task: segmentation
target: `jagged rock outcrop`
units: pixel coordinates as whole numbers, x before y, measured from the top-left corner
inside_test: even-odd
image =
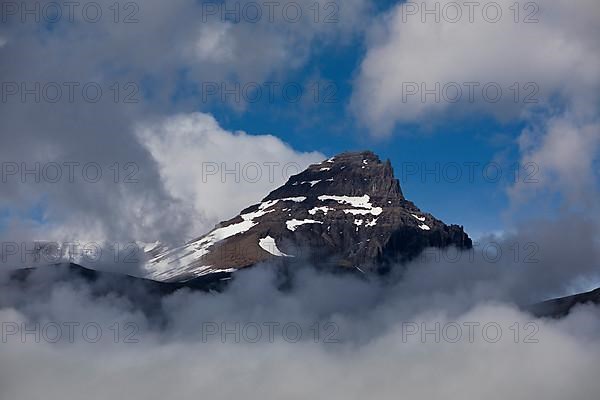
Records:
[[[221,223],[213,231],[178,248],[165,250],[159,248],[150,249],[151,258],[147,264],[150,278],[165,281],[180,281],[214,273],[231,272],[269,260],[295,261],[300,260],[356,269],[362,272],[385,270],[389,265],[410,259],[428,247],[455,246],[461,248],[471,248],[472,242],[461,226],[446,224],[421,210],[405,198],[389,161],[383,162],[372,152],[344,153],[318,164],[312,165],[300,174],[291,177],[286,184],[271,192],[261,203],[248,207],[233,219]]]

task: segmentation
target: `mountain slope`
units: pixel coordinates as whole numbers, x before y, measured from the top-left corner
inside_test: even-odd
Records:
[[[260,203],[247,208],[234,218],[221,223],[211,232],[175,249],[165,250],[158,245],[149,251],[150,259],[146,266],[149,278],[164,281],[183,281],[214,273],[232,272],[268,260],[305,260],[316,263],[326,262],[340,267],[355,268],[363,272],[385,269],[391,263],[410,259],[427,247],[444,247],[453,245],[462,248],[470,248],[473,244],[461,226],[448,226],[428,213],[424,213],[411,202],[405,199],[389,161],[382,162],[373,152],[344,153],[318,164],[312,165],[300,174],[291,177],[286,184],[273,191]]]
[[[600,305],[600,288],[591,291],[585,293],[581,293],[565,297],[548,300],[534,305],[528,308],[528,310],[537,317],[550,317],[559,318],[568,315],[571,310],[577,306],[585,304],[593,304]]]
[[[34,289],[37,294],[49,295],[56,286],[69,282],[76,284],[80,282],[89,284],[89,294],[95,298],[117,295],[126,299],[150,316],[160,315],[162,307],[161,299],[182,289],[194,291],[217,292],[224,290],[235,277],[225,273],[213,273],[183,282],[159,282],[137,277],[88,269],[79,265],[71,263],[41,266],[35,268],[17,269],[8,272],[6,276],[0,274],[0,293],[6,293],[9,289],[24,291]],[[539,303],[521,306],[522,310],[530,313],[537,318],[562,318],[566,316],[575,308],[582,305],[600,305],[600,288],[592,291],[565,297],[552,299]],[[0,307],[14,307],[7,297],[0,296]],[[288,285],[283,283],[282,288]]]

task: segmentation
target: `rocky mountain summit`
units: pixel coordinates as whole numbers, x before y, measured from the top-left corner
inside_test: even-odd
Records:
[[[373,152],[365,151],[342,154],[311,166],[301,173],[291,177],[286,184],[273,191],[259,203],[246,208],[237,216],[216,226],[212,231],[178,248],[164,249],[158,244],[147,249],[150,258],[146,265],[149,278],[161,281],[184,281],[216,273],[231,272],[266,261],[293,262],[300,260],[317,264],[325,263],[338,267],[352,269],[365,273],[384,270],[395,264],[414,257],[427,247],[446,247],[471,248],[472,242],[461,226],[445,224],[431,215],[422,211],[404,197],[399,182],[394,176],[390,161],[382,162]]]

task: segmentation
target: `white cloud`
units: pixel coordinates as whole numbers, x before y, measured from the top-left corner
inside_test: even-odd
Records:
[[[201,393],[209,393],[216,400],[238,397],[249,399],[282,399],[323,398],[334,399],[395,398],[402,392],[402,397],[456,400],[466,398],[497,400],[511,399],[524,400],[539,397],[550,400],[593,399],[600,388],[595,370],[600,353],[597,337],[585,341],[578,330],[570,330],[564,322],[532,321],[526,316],[506,307],[481,307],[457,320],[443,321],[425,317],[416,321],[432,330],[424,344],[412,335],[407,343],[403,342],[403,325],[399,323],[375,336],[370,342],[361,346],[342,344],[287,343],[278,336],[276,342],[254,344],[213,341],[203,344],[199,337],[194,340],[161,340],[145,334],[137,344],[69,344],[61,346],[48,344],[20,343],[2,347],[3,364],[0,368],[5,378],[3,390],[9,399],[43,398],[51,400],[73,398],[105,399],[109,398],[160,399],[176,394],[180,399],[194,399]],[[447,335],[454,338],[457,324],[462,329],[460,343],[434,342],[436,322],[449,327]],[[570,323],[581,323],[582,329],[590,330],[599,325],[592,309],[570,318]],[[502,330],[502,338],[498,343],[484,342],[481,326],[490,324],[486,334],[495,339],[498,325]],[[9,322],[25,320],[19,314],[3,312],[1,316]],[[468,327],[478,323],[473,343],[468,342]]]
[[[240,13],[222,11],[199,13],[197,23],[193,24],[178,44],[185,61],[189,63],[191,73],[202,80],[213,79],[227,80],[232,78],[240,80],[244,83],[259,82],[274,76],[281,78],[289,71],[302,67],[310,58],[313,47],[329,44],[339,45],[355,34],[362,32],[370,17],[368,1],[362,0],[349,0],[334,8],[337,3],[326,0],[287,0],[280,2],[256,2],[245,0],[241,1],[227,1],[217,10],[235,10],[238,6]],[[261,11],[261,17],[252,22],[255,8]],[[238,23],[230,21],[236,17],[240,19]],[[300,17],[297,22],[294,18],[297,12]]]
[[[192,57],[196,57],[198,61],[210,61],[219,63],[232,62],[234,58],[233,49],[233,43],[231,43],[231,38],[228,33],[231,28],[231,24],[225,23],[210,25],[204,25],[200,28],[197,40],[195,46],[192,46]]]
[[[200,113],[175,115],[156,122],[141,124],[138,130],[139,139],[156,160],[163,183],[170,194],[197,211],[194,234],[203,233],[221,220],[230,218],[236,215],[244,208],[266,196],[268,192],[284,183],[290,175],[296,174],[306,168],[309,164],[323,160],[325,156],[316,152],[306,153],[298,152],[276,137],[269,135],[250,135],[243,132],[230,132],[223,129],[211,115]]]
[[[372,33],[367,54],[362,64],[353,101],[354,107],[362,121],[377,133],[386,134],[398,123],[430,120],[434,116],[450,112],[485,111],[502,118],[518,117],[527,106],[521,100],[535,88],[522,88],[529,81],[538,85],[540,92],[535,97],[543,103],[556,93],[579,108],[590,107],[589,100],[596,100],[600,81],[600,55],[597,38],[600,34],[596,21],[600,18],[600,8],[595,0],[584,0],[574,4],[568,0],[535,2],[541,8],[535,13],[538,23],[514,23],[513,0],[498,1],[503,13],[499,23],[490,23],[483,18],[483,4],[475,9],[471,24],[467,7],[461,7],[463,14],[457,23],[450,22],[454,15],[446,6],[451,0],[418,2],[419,10],[432,9],[438,4],[440,11],[440,22],[436,23],[430,14],[423,24],[421,14],[407,15],[408,7],[399,5],[383,19],[384,28],[378,28]],[[442,86],[454,82],[463,87],[462,100],[468,99],[468,89],[463,86],[464,82],[498,83],[504,91],[499,103],[486,102],[480,90],[475,92],[474,104],[459,103],[458,107],[443,98],[437,103],[431,95],[423,101],[419,95],[403,97],[408,82],[423,83],[432,89],[437,81]],[[517,81],[522,87],[517,103],[510,88]],[[523,9],[524,4],[518,3],[521,8],[520,22],[535,9]],[[485,18],[493,18],[494,12],[489,9]],[[448,91],[447,99],[454,99],[454,92]]]
[[[472,274],[464,275],[447,264],[439,267],[439,275],[418,274],[418,280],[384,286],[346,275],[300,271],[292,288],[280,292],[275,269],[258,268],[242,273],[225,292],[219,294],[181,291],[162,299],[113,280],[94,283],[70,282],[55,271],[41,271],[31,279],[32,286],[6,285],[0,293],[0,321],[5,322],[5,345],[0,346],[0,372],[3,396],[13,399],[121,398],[162,400],[176,393],[180,399],[198,399],[198,393],[210,393],[213,399],[289,399],[319,398],[337,399],[390,399],[398,397],[436,399],[530,399],[539,397],[551,400],[595,398],[600,388],[596,368],[600,352],[598,307],[581,306],[563,320],[537,319],[505,303],[482,301],[500,285],[491,278],[488,286],[477,286]],[[139,296],[147,312],[125,297],[91,295],[108,285]],[[500,269],[488,263],[479,269],[480,278]],[[50,343],[59,325],[62,334],[58,343]],[[50,288],[40,285],[41,280],[61,282]],[[98,339],[93,325],[84,331],[92,322],[104,330]],[[445,284],[444,272],[456,285]],[[67,322],[74,326],[72,335],[66,326]]]
[[[515,185],[510,191],[513,200],[522,200],[535,193],[541,187],[556,190],[564,194],[571,203],[578,203],[590,206],[596,202],[598,193],[597,180],[594,163],[597,159],[600,148],[600,124],[597,120],[590,122],[582,122],[572,115],[560,115],[543,122],[543,124],[523,131],[519,138],[519,146],[522,156],[522,165],[532,167],[528,169],[529,177],[518,180]]]

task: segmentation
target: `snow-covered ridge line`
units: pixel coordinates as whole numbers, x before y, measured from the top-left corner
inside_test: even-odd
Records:
[[[185,270],[195,261],[209,253],[209,249],[216,244],[226,239],[246,232],[258,224],[255,220],[267,214],[274,212],[275,210],[271,208],[281,201],[282,202],[290,201],[300,203],[306,200],[306,197],[292,197],[266,201],[259,204],[257,211],[246,213],[240,216],[243,221],[225,226],[217,228],[204,236],[183,246],[166,251],[158,255],[149,261],[146,265],[146,269],[150,277],[154,279],[168,280],[179,273],[184,271],[192,273],[197,276],[201,276],[215,272],[229,272],[229,270],[212,270],[212,266],[201,266],[188,271]]]

